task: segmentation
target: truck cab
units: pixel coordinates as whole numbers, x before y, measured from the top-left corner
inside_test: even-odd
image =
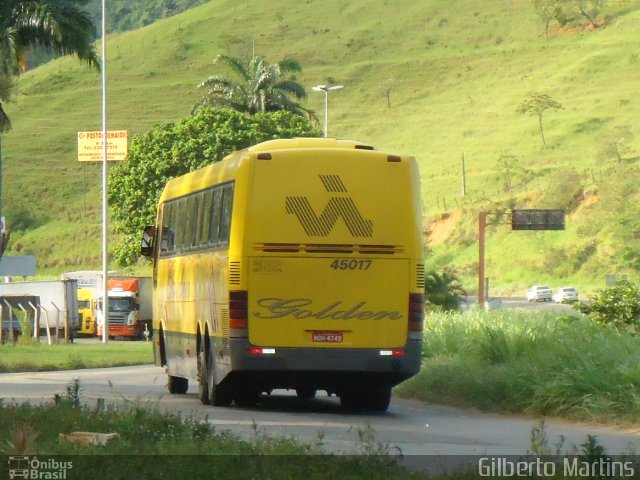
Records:
[[[151,281],[150,277],[122,277],[108,279],[108,333],[110,337],[122,336],[123,337],[140,338],[144,336],[145,328],[149,333],[151,329],[151,315],[150,296]],[[102,335],[102,326],[99,326],[98,335]]]
[[[97,331],[94,296],[92,290],[84,288],[78,288],[77,292],[78,294],[78,306],[80,327],[78,331],[79,334],[88,335],[96,335]]]

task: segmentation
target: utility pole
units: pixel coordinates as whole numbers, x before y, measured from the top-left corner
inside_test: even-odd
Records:
[[[466,197],[466,176],[465,163],[464,152],[463,152],[461,157],[462,169],[462,195]]]
[[[478,242],[479,247],[478,264],[478,282],[477,305],[484,306],[486,294],[485,287],[485,233],[487,212],[480,212],[478,220],[479,227]]]

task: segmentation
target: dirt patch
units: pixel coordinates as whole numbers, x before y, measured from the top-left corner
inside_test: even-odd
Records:
[[[595,204],[599,201],[598,190],[588,190],[583,192],[576,198],[577,206],[574,213],[579,213],[583,210],[586,209]]]
[[[461,217],[461,212],[459,211],[445,213],[436,218],[426,222],[425,228],[427,243],[429,247],[445,243],[452,233]]]

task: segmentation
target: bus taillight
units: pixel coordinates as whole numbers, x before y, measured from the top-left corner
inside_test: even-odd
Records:
[[[408,330],[416,332],[422,332],[424,323],[424,306],[425,298],[423,294],[411,293],[409,296],[409,311]]]
[[[392,350],[382,350],[379,352],[381,356],[386,356],[401,357],[406,356],[406,351],[402,349],[394,349]]]
[[[229,291],[229,306],[230,312],[229,327],[232,329],[246,329],[248,321],[248,292],[244,290],[240,291]]]
[[[251,348],[248,350],[249,354],[254,355],[262,355],[275,354],[275,349],[273,348],[267,348],[253,347],[255,348]]]

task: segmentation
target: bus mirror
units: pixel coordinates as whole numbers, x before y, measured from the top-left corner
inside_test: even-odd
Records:
[[[153,247],[155,232],[155,226],[145,226],[141,243],[141,248],[140,253],[144,256],[149,257],[153,256]]]

